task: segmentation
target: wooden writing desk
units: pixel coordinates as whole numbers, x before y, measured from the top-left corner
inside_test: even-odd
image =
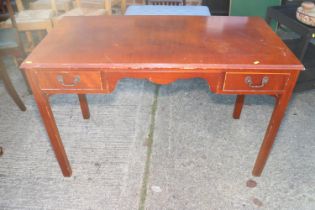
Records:
[[[254,176],[260,176],[262,172],[290,98],[299,73],[304,68],[299,61],[280,39],[272,31],[263,20],[257,17],[199,17],[177,16],[122,16],[100,17],[67,17],[55,28],[46,37],[27,58],[21,66],[24,70],[27,76],[57,159],[64,176],[71,176],[72,171],[58,131],[52,111],[48,100],[50,95],[61,93],[78,94],[84,119],[89,117],[88,105],[84,94],[93,93],[111,93],[120,79],[125,78],[135,78],[146,79],[158,84],[167,84],[179,79],[202,78],[207,81],[212,92],[220,94],[237,94],[233,117],[239,119],[245,94],[266,94],[276,97],[275,107],[254,167],[252,172]]]

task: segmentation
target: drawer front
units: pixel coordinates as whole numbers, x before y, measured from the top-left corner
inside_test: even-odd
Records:
[[[284,90],[287,84],[287,82],[289,78],[289,74],[281,73],[242,73],[232,72],[228,72],[225,74],[225,78],[223,86],[223,91],[236,91],[257,92],[261,91],[280,92]]]
[[[102,85],[101,74],[99,71],[92,71],[88,72],[80,71],[40,71],[36,72],[39,85],[42,90],[100,90],[102,89]]]

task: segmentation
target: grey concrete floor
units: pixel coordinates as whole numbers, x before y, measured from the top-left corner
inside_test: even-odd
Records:
[[[146,209],[278,209],[315,209],[315,166],[314,162],[315,136],[314,126],[315,122],[315,90],[294,94],[286,115],[284,119],[271,155],[262,176],[257,178],[251,176],[251,171],[269,119],[273,108],[273,98],[264,96],[248,96],[240,120],[233,120],[232,115],[234,96],[215,95],[209,92],[207,84],[201,80],[196,79],[188,81],[178,81],[171,85],[161,87],[158,99],[150,172]],[[246,182],[252,178],[258,185],[253,188],[246,187]]]
[[[73,95],[63,95],[53,96],[51,100],[52,107],[63,142],[73,169],[73,176],[69,178],[63,177],[55,158],[32,96],[27,93],[22,76],[11,60],[7,59],[7,64],[11,78],[27,107],[27,112],[21,112],[15,105],[4,89],[2,80],[0,84],[0,144],[4,149],[4,154],[0,158],[0,209],[134,209],[138,208],[147,148],[145,144],[148,134],[151,108],[154,94],[154,86],[148,82],[142,81],[124,80],[120,82],[115,93],[108,95],[89,95],[91,119],[83,120],[77,98]]]
[[[294,94],[279,132],[274,147],[262,176],[257,178],[251,176],[251,171],[269,119],[273,108],[273,98],[265,96],[247,96],[241,119],[233,121],[232,113],[235,97],[212,94],[204,81],[199,79],[177,81],[169,85],[159,87],[156,95],[156,86],[146,81],[126,79],[120,82],[115,92],[109,95],[88,95],[92,119],[88,120],[82,119],[77,98],[72,95],[60,95],[52,97],[52,106],[61,135],[73,169],[73,175],[70,179],[62,177],[40,118],[32,95],[28,94],[22,77],[12,60],[8,58],[6,62],[11,78],[27,107],[26,113],[19,111],[0,83],[0,144],[4,149],[4,154],[0,158],[0,209],[147,209],[151,210],[204,209],[315,209],[315,140],[315,89]],[[246,186],[246,182],[252,178],[258,185],[252,188]]]

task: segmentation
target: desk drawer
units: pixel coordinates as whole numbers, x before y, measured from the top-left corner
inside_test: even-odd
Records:
[[[88,72],[76,71],[38,71],[36,72],[39,85],[42,90],[98,90],[102,89],[102,85],[101,74],[99,71],[92,71]]]
[[[232,72],[228,72],[225,74],[225,78],[223,87],[223,91],[248,91],[246,92],[256,91],[254,92],[260,91],[281,92],[286,86],[287,82],[289,78],[289,74],[279,73],[242,73]]]

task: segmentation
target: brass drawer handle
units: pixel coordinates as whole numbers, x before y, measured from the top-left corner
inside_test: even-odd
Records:
[[[265,86],[269,81],[269,77],[267,76],[265,76],[263,77],[260,85],[253,85],[253,82],[251,76],[246,76],[245,79],[245,83],[248,84],[249,87],[254,88],[261,88]]]
[[[62,85],[68,87],[73,87],[79,83],[80,81],[80,76],[78,75],[75,76],[72,84],[66,84],[65,85],[64,80],[62,75],[57,75],[57,81]]]

